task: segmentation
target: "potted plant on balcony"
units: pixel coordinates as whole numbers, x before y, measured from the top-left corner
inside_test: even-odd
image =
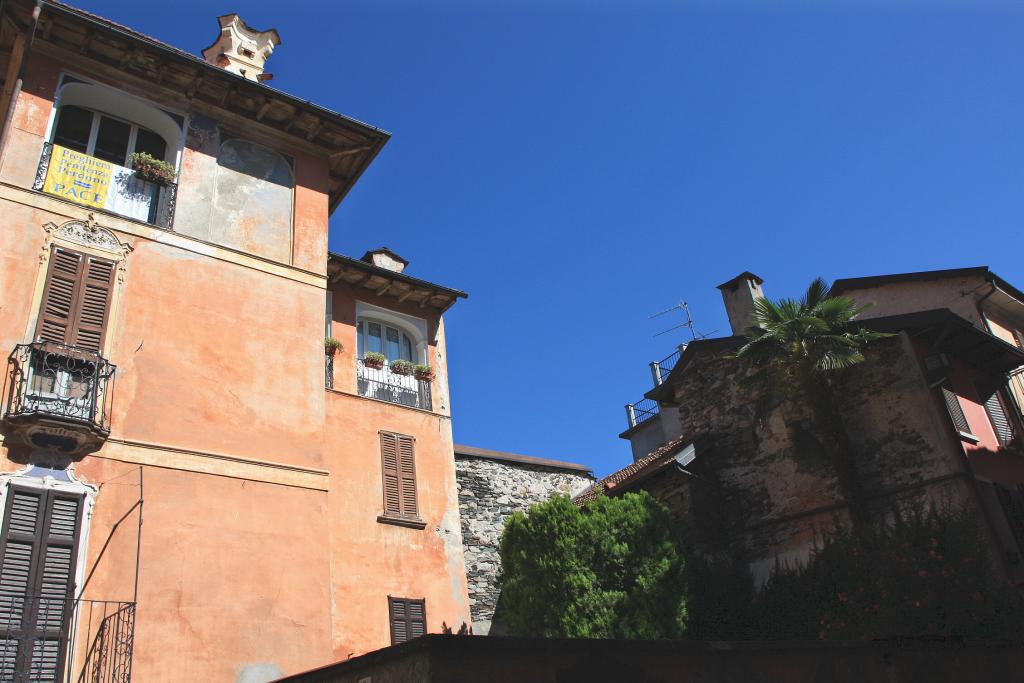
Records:
[[[344,346],[340,341],[332,337],[325,337],[325,355],[334,356],[339,351],[344,351]]]
[[[378,370],[383,368],[386,361],[386,358],[384,354],[376,352],[366,352],[362,359],[364,367]]]
[[[408,361],[399,359],[392,362],[389,367],[392,373],[396,375],[405,376],[413,374],[414,365]]]
[[[176,172],[173,165],[156,158],[145,152],[136,152],[131,155],[130,164],[136,175],[148,181],[161,185],[173,184],[176,180]]]
[[[430,366],[426,364],[416,364],[413,369],[413,373],[416,379],[425,382],[431,382],[435,379],[435,374]]]

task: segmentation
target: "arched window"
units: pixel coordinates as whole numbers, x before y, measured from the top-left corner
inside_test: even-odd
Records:
[[[159,159],[176,165],[181,134],[181,125],[165,112],[116,90],[103,86],[75,81],[65,84],[60,90],[59,105],[53,130],[52,143],[122,166],[127,166],[129,158],[134,152],[145,152]]]

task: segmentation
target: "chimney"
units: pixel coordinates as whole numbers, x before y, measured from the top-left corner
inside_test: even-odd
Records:
[[[408,264],[408,261],[386,247],[382,247],[375,250],[365,252],[361,260],[371,264],[400,274]]]
[[[721,290],[733,335],[743,335],[752,323],[753,305],[756,298],[765,296],[762,289],[763,279],[748,271],[746,271],[717,287]]]
[[[218,17],[221,32],[215,42],[209,47],[202,51],[203,58],[209,63],[254,81],[264,81],[272,78],[272,74],[264,73],[264,66],[276,46],[280,44],[280,38],[276,30],[260,31],[249,27],[236,12]]]

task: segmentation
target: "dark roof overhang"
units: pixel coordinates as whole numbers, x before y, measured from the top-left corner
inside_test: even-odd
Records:
[[[334,253],[328,253],[327,275],[330,283],[343,283],[357,289],[368,290],[379,296],[392,296],[400,303],[408,302],[417,305],[422,309],[431,308],[434,312],[442,313],[452,306],[457,299],[469,297],[465,292],[449,288],[374,265],[358,259]]]
[[[110,20],[54,0],[42,0],[42,12],[32,47],[64,58],[70,64],[94,63],[124,76],[123,82],[145,87],[154,98],[222,113],[225,123],[235,122],[236,127],[257,127],[297,148],[326,160],[329,168],[329,211],[334,211],[391,136],[386,131],[210,64],[201,58]],[[23,27],[28,25],[33,2],[7,2],[8,12],[16,9],[22,17],[7,17]]]
[[[837,279],[833,282],[831,290],[833,294],[840,294],[852,290],[882,286],[888,284],[913,282],[960,277],[978,276],[983,278],[1019,301],[1024,302],[1024,293],[994,273],[986,266],[978,266],[964,268],[935,270],[862,277]]]
[[[585,465],[564,461],[536,457],[507,452],[503,452],[456,444],[454,448],[455,458],[478,458],[534,466],[578,472],[589,476],[593,476],[591,468]]]
[[[926,353],[945,353],[955,357],[984,372],[996,374],[1004,374],[1024,364],[1024,352],[1012,345],[977,327],[948,309],[934,309],[924,311],[860,320],[859,324],[865,328],[885,332],[904,332],[924,345]]]

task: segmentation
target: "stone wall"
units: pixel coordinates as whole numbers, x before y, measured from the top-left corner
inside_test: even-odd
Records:
[[[479,635],[503,633],[498,606],[500,593],[497,583],[500,566],[498,545],[506,517],[517,511],[525,511],[533,504],[545,501],[556,495],[575,495],[593,483],[593,478],[583,472],[501,460],[456,455],[456,472],[468,588],[474,633]]]

